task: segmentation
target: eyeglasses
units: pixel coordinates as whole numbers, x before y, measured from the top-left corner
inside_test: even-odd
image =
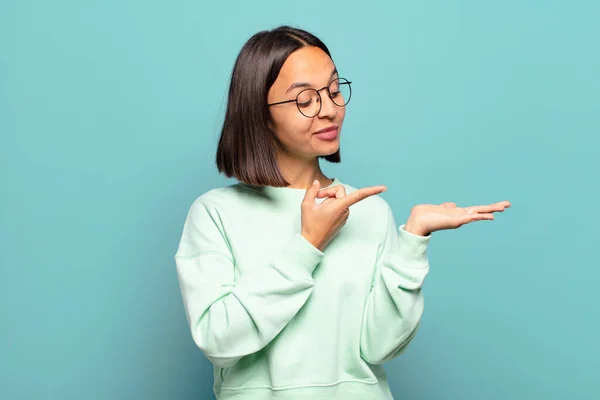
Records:
[[[343,107],[348,103],[351,97],[351,82],[343,78],[337,78],[329,83],[329,85],[317,90],[310,88],[302,90],[297,96],[296,99],[267,104],[267,106],[271,106],[281,104],[295,102],[301,114],[308,118],[313,118],[320,113],[322,106],[322,99],[319,92],[326,89],[329,97],[336,106]]]

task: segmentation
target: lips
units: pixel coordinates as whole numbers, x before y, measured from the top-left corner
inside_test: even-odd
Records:
[[[319,138],[323,140],[332,140],[338,137],[338,127],[337,125],[333,125],[328,127],[327,127],[316,132],[315,131],[315,135]]]
[[[337,125],[334,125],[327,127],[316,132],[315,133],[315,134],[319,134],[333,131],[337,131],[338,127]]]

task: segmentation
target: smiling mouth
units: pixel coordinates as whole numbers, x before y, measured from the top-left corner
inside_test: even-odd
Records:
[[[320,134],[329,133],[333,131],[337,131],[339,127],[334,125],[323,129],[319,131],[315,132],[315,134]]]
[[[331,126],[314,133],[314,135],[318,138],[322,140],[333,140],[337,138],[338,136],[338,131],[339,127],[337,126]]]

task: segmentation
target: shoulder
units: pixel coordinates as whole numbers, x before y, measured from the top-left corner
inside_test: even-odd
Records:
[[[369,196],[350,206],[350,215],[343,229],[344,233],[348,238],[356,239],[362,246],[370,244],[376,247],[382,243],[388,232],[391,221],[393,217],[390,206],[384,198],[377,194]],[[359,189],[351,184],[342,183],[346,190],[347,195]]]
[[[375,236],[379,238],[383,236],[388,229],[390,223],[395,224],[395,222],[391,207],[385,199],[379,195],[372,195],[354,204],[350,208],[350,217],[359,228],[363,235],[370,231]],[[359,189],[351,185],[343,184],[346,189],[346,194],[349,194]]]
[[[388,202],[384,198],[379,195],[371,195],[355,204],[351,207],[367,211],[371,210],[370,211],[378,215],[387,215],[387,213],[391,212],[391,208]],[[342,183],[346,190],[346,194],[349,194],[359,189],[349,184]]]
[[[238,183],[211,189],[197,196],[192,202],[189,208],[189,218],[203,214],[217,212],[239,203],[246,196],[252,196],[252,194],[247,192],[249,191]]]
[[[235,183],[230,185],[214,188],[207,191],[198,196],[193,202],[192,205],[197,205],[212,206],[216,207],[241,201],[246,197],[254,197],[257,195],[246,186],[239,183]]]

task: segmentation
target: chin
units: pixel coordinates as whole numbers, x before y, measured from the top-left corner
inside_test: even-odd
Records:
[[[340,145],[338,140],[331,142],[331,144],[327,145],[323,145],[318,153],[319,156],[325,156],[330,155],[335,153],[340,149]]]

